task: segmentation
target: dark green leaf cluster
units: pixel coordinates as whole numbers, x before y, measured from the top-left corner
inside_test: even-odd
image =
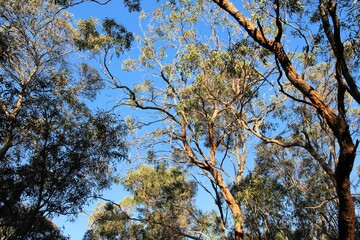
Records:
[[[134,39],[133,33],[128,32],[124,26],[116,22],[114,19],[106,18],[102,21],[102,28],[103,34],[98,30],[96,24],[96,19],[91,18],[87,20],[80,21],[78,25],[79,37],[75,41],[76,46],[82,51],[88,50],[94,52],[104,51],[106,52],[113,48],[117,56],[123,53],[127,50],[129,50]]]
[[[62,231],[50,220],[43,216],[37,216],[35,220],[34,217],[38,214],[34,211],[24,206],[19,206],[11,209],[11,214],[7,216],[1,218],[0,225],[0,232],[1,236],[5,239],[17,240],[24,239],[38,239],[61,240],[65,240],[69,239],[68,237],[63,235]],[[32,222],[33,225],[23,224],[27,222]],[[11,222],[11,226],[7,225],[10,220]],[[17,218],[13,218],[14,215]],[[26,236],[25,238],[22,236]]]
[[[6,61],[6,58],[4,53],[8,52],[9,50],[10,41],[9,37],[5,32],[1,31],[0,34],[0,50],[1,54],[0,57],[0,61],[2,62]]]
[[[49,0],[49,2],[60,5],[65,6],[69,6],[73,3],[72,2],[71,0]]]
[[[130,12],[137,11],[141,11],[141,0],[124,0],[124,4],[128,9]],[[173,0],[168,1],[173,4],[174,4],[177,2]],[[155,0],[158,2],[159,2],[159,0]]]
[[[141,0],[124,0],[125,7],[126,6],[129,10],[130,12],[135,11],[140,11],[141,9]]]
[[[112,43],[116,53],[119,54],[123,53],[125,51],[130,49],[132,41],[134,40],[134,37],[132,33],[128,32],[124,26],[119,24],[113,19],[105,18],[102,23],[102,27],[106,35],[111,37],[112,39]]]
[[[69,23],[69,15],[65,12],[59,12],[59,7],[38,1],[14,1],[0,2],[1,24],[0,33],[5,36],[3,52],[0,71],[0,231],[0,235],[6,239],[61,239],[60,233],[50,221],[52,217],[59,215],[75,216],[96,192],[109,186],[112,182],[112,177],[116,162],[125,158],[126,152],[124,137],[126,130],[124,123],[116,115],[101,111],[95,112],[89,109],[84,102],[85,99],[94,99],[97,93],[104,85],[99,73],[92,67],[86,64],[69,64],[68,58],[73,49],[73,30]]]

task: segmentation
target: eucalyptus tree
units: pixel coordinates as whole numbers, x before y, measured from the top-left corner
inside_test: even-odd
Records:
[[[280,236],[287,239],[338,239],[338,232],[336,212],[337,210],[336,193],[331,181],[322,170],[320,166],[302,149],[295,150],[280,148],[275,145],[260,144],[257,148],[262,150],[257,152],[257,157],[253,173],[247,177],[239,189],[246,194],[238,194],[245,206],[244,213],[246,217],[245,228],[248,234],[251,239],[257,239],[268,238],[273,239]]]
[[[303,120],[299,128],[295,129],[291,137],[284,135],[281,140],[255,132],[265,142],[278,144],[283,147],[300,147],[306,149],[313,159],[317,161],[328,176],[336,189],[338,202],[338,226],[340,239],[355,239],[355,217],[354,204],[351,192],[350,174],[353,168],[358,144],[357,136],[358,106],[360,99],[359,89],[357,85],[359,73],[357,69],[359,57],[359,13],[359,1],[337,1],[331,0],[309,1],[246,1],[234,3],[228,0],[213,0],[215,4],[233,17],[252,40],[256,42],[258,47],[266,49],[272,53],[279,68],[279,72],[286,76],[279,75],[278,85],[283,94],[288,96],[294,105],[303,106],[303,111],[297,115]],[[321,120],[316,123],[321,125],[323,131],[321,136],[309,134],[310,129],[314,129],[315,121],[310,121],[317,117]],[[297,41],[295,48],[287,43]],[[286,90],[285,86],[291,86],[290,90]],[[328,142],[322,146],[324,139]],[[328,143],[336,141],[334,145]]]
[[[153,130],[139,138],[142,149],[149,149],[148,157],[154,160],[161,158],[175,159],[175,162],[193,167],[209,180],[215,191],[211,193],[219,209],[223,231],[229,228],[234,229],[236,239],[242,239],[244,234],[242,228],[243,220],[241,206],[236,197],[236,193],[231,190],[242,182],[247,157],[246,144],[248,139],[247,124],[243,119],[258,118],[256,111],[260,111],[264,114],[273,109],[259,99],[259,88],[266,86],[271,90],[272,83],[266,79],[272,74],[273,68],[261,74],[255,69],[264,64],[263,59],[257,60],[253,55],[266,56],[266,51],[249,48],[241,39],[242,33],[227,35],[231,31],[236,33],[239,29],[236,23],[231,21],[217,9],[211,9],[198,2],[181,1],[177,3],[166,3],[157,9],[150,15],[143,13],[140,18],[147,27],[142,36],[137,38],[141,54],[138,59],[129,59],[123,62],[124,69],[130,71],[145,70],[145,80],[134,84],[123,79],[118,81],[106,64],[109,51],[104,54],[103,68],[115,87],[124,91],[126,97],[118,103],[150,113],[149,118],[142,121],[128,118],[128,126],[134,126],[134,132],[140,127],[152,124]],[[229,225],[225,210],[229,208],[233,219]],[[275,104],[284,100],[274,98]],[[229,25],[224,30],[222,25]]]
[[[94,213],[90,218],[90,228],[83,238],[88,239],[113,239],[117,238],[124,239],[217,239],[219,235],[219,229],[216,223],[218,216],[214,213],[204,213],[195,208],[195,198],[197,190],[195,181],[188,181],[184,171],[173,167],[167,167],[163,164],[154,167],[142,165],[134,169],[129,170],[126,176],[120,182],[131,195],[126,197],[117,204],[109,201],[104,204],[98,205]]]
[[[123,138],[126,131],[123,123],[114,114],[103,112],[93,112],[84,104],[84,100],[93,100],[104,84],[103,80],[95,69],[87,64],[74,62],[70,63],[70,58],[78,48],[76,44],[85,40],[71,25],[72,17],[56,5],[38,0],[29,1],[21,0],[0,0],[0,34],[1,38],[0,81],[1,106],[0,114],[0,234],[2,239],[30,239],[51,237],[58,238],[59,232],[50,221],[52,217],[59,215],[73,216],[79,212],[95,192],[109,186],[116,162],[125,157],[126,150]]]

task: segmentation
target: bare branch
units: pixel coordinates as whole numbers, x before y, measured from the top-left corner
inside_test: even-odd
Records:
[[[310,209],[315,210],[321,208],[326,204],[329,202],[334,200],[338,198],[336,195],[335,197],[328,199],[325,200],[318,205],[316,206],[309,207],[305,207],[306,209]]]

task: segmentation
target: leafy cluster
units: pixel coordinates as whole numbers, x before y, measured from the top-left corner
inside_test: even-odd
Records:
[[[105,18],[102,22],[102,29],[105,34],[101,34],[97,29],[97,19],[91,18],[87,20],[80,20],[77,27],[79,34],[75,42],[76,46],[82,51],[87,50],[98,53],[102,50],[108,51],[110,48],[114,50],[117,55],[118,56],[123,53],[131,47],[131,44],[134,39],[133,34],[127,31],[124,26],[119,24],[113,19]]]
[[[199,239],[203,239],[202,235],[216,234],[216,226],[212,222],[216,216],[214,213],[202,213],[195,208],[196,184],[192,181],[188,181],[185,176],[185,172],[178,169],[172,168],[167,169],[164,165],[160,165],[154,168],[146,165],[142,165],[135,170],[131,170],[123,180],[123,184],[127,191],[131,193],[133,197],[125,197],[119,204],[109,203],[99,205],[91,218],[91,228],[84,237],[84,239],[111,239],[115,238],[128,239],[185,239],[188,237]]]
[[[2,48],[0,79],[1,98],[0,106],[0,234],[6,239],[56,238],[62,234],[51,221],[54,216],[63,215],[73,216],[80,212],[93,194],[111,185],[115,163],[125,157],[126,149],[123,137],[126,132],[124,124],[113,114],[99,111],[95,113],[84,104],[85,99],[94,99],[98,91],[103,88],[104,83],[98,72],[88,64],[69,64],[69,57],[76,49],[73,40],[76,33],[70,24],[71,20],[70,15],[60,10],[58,6],[38,1],[0,1]]]

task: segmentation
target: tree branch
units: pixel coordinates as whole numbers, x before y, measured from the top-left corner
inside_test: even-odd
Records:
[[[305,209],[310,209],[314,210],[322,207],[329,202],[334,200],[338,198],[337,196],[329,199],[324,200],[323,202],[316,206],[310,207],[305,207]]]

